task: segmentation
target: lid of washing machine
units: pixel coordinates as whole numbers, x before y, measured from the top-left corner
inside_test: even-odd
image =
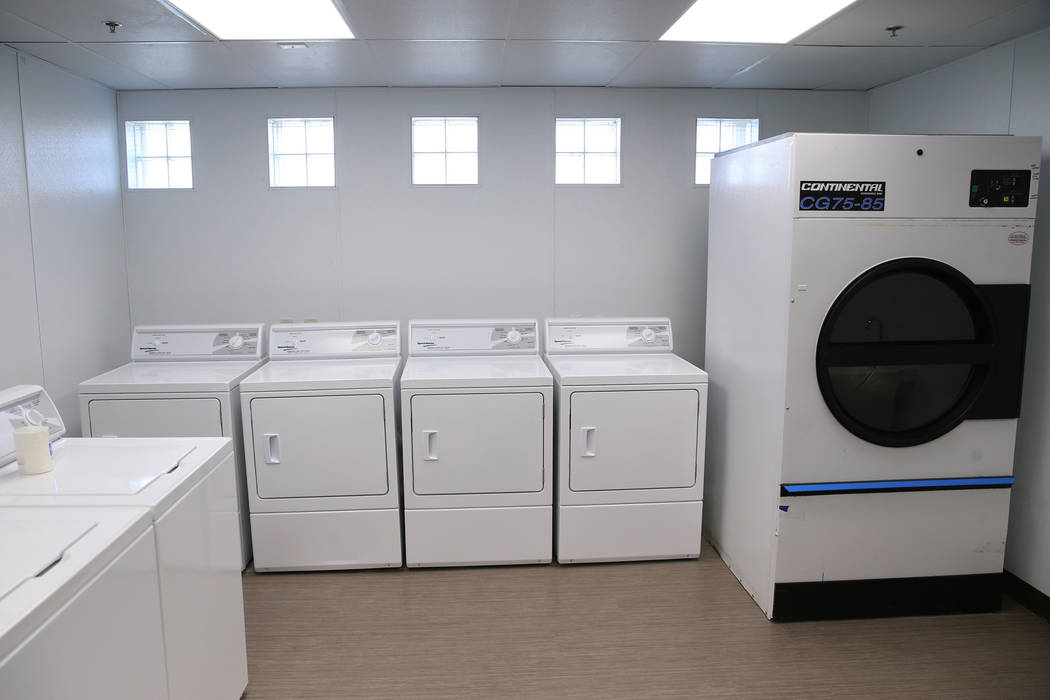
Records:
[[[678,356],[670,353],[640,355],[614,354],[549,355],[548,359],[551,369],[559,383],[568,385],[641,384],[706,384],[709,380],[706,372]]]
[[[238,386],[242,379],[260,366],[262,359],[244,361],[132,362],[80,383],[80,394],[227,392]]]
[[[402,389],[417,388],[474,388],[488,387],[492,388],[515,387],[549,387],[553,385],[553,378],[548,368],[538,355],[485,356],[437,357],[410,357],[406,362],[400,383]]]
[[[53,451],[53,470],[42,474],[27,475],[20,472],[16,463],[12,463],[0,470],[0,505],[18,505],[23,497],[86,497],[131,496],[142,493],[148,486],[164,475],[173,471],[196,448],[192,440],[133,438],[87,438],[66,440],[55,445]]]
[[[150,523],[149,511],[143,508],[26,507],[0,510],[0,610],[0,658],[4,658],[30,636],[119,554],[147,529]]]

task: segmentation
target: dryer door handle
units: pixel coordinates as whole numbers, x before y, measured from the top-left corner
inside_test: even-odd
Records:
[[[437,430],[424,430],[422,433],[424,440],[424,461],[438,461]]]
[[[265,462],[268,464],[280,464],[280,437],[278,433],[265,433],[264,436],[266,440],[266,449]]]
[[[583,446],[581,456],[586,458],[596,456],[596,427],[582,427],[581,432],[583,440]]]

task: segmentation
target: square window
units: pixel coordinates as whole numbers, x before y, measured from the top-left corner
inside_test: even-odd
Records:
[[[412,183],[418,185],[478,185],[478,117],[412,117]]]
[[[192,188],[192,170],[190,126],[188,121],[125,121],[128,189],[173,189]]]
[[[334,117],[320,117],[316,118],[277,118],[268,120],[270,187],[333,187],[335,183],[334,142]]]
[[[711,163],[715,154],[758,141],[759,119],[725,119],[697,118],[696,153],[695,184],[710,184]]]
[[[620,184],[620,142],[621,118],[557,118],[555,126],[555,184]]]

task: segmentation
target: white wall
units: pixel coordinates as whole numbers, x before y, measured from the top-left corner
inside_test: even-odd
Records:
[[[1006,133],[1043,136],[1042,173],[1050,172],[1050,29],[994,47],[947,66],[871,91],[871,128],[878,132],[930,133]],[[1031,309],[1023,396],[1015,466],[1016,484],[1013,491],[1006,559],[1006,569],[1050,596],[1050,391],[1050,206],[1042,205],[1038,213],[1034,235]],[[1042,187],[1044,200],[1048,199],[1046,180]]]
[[[680,352],[696,361],[702,361],[706,276],[707,188],[693,185],[695,119],[699,116],[758,116],[764,137],[789,130],[866,131],[868,114],[867,95],[843,92],[536,88],[437,89],[347,88],[308,90],[233,90],[121,92],[118,96],[118,119],[183,118],[191,119],[195,185],[192,191],[125,191],[125,211],[132,314],[134,323],[238,320],[408,318],[432,316],[668,314],[675,323]],[[273,190],[268,187],[266,117],[334,115],[336,119],[337,189]],[[415,187],[410,184],[410,116],[476,115],[480,117],[480,185],[475,187]],[[553,186],[554,116],[622,116],[622,186]]]
[[[0,347],[4,347],[0,370],[0,388],[22,383],[42,383],[43,369],[40,345],[32,245],[18,80],[18,57],[13,50],[0,47],[0,210],[3,214],[3,222],[0,226],[0,248],[7,293],[4,303],[0,304]]]
[[[18,383],[43,383],[56,401],[71,434],[79,434],[79,411],[76,396],[79,382],[119,363],[127,354],[130,328],[116,134],[116,99],[113,91],[65,72],[49,64],[0,47],[0,191],[0,202],[5,218],[0,238],[6,285],[5,303],[0,304],[0,347],[5,348],[0,368],[0,387]]]

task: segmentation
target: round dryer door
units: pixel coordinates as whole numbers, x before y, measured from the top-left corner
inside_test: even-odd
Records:
[[[909,258],[890,261],[872,268],[849,284],[830,308],[817,341],[816,366],[819,387],[829,409],[844,427],[867,442],[901,448],[928,442],[948,432],[964,420],[987,382],[995,353],[995,329],[992,312],[980,290],[969,278],[950,266],[930,259]]]

